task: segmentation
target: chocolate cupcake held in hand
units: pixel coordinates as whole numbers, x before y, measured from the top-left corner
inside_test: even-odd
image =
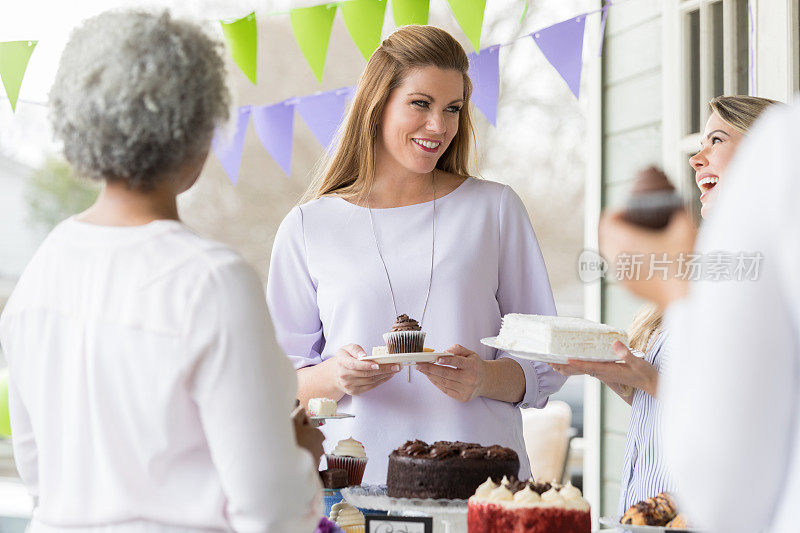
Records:
[[[388,353],[392,354],[401,353],[413,353],[422,352],[424,347],[425,332],[421,331],[421,327],[417,321],[404,314],[402,314],[397,317],[395,322],[390,331],[383,335],[386,343]]]
[[[672,214],[683,208],[683,202],[666,175],[654,165],[639,172],[636,177],[628,200],[625,207],[625,218],[632,223],[652,229],[663,229],[668,223]]]

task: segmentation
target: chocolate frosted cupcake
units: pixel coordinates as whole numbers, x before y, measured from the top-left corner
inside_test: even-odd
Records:
[[[639,172],[635,179],[631,194],[625,206],[625,218],[634,224],[653,229],[662,229],[667,225],[673,213],[683,208],[683,201],[665,174],[654,165]]]
[[[391,330],[383,335],[386,344],[388,353],[392,354],[401,353],[413,353],[422,352],[424,347],[425,334],[416,320],[410,318],[405,314],[398,316]]]

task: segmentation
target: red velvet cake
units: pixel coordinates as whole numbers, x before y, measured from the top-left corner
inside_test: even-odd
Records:
[[[479,487],[468,503],[468,533],[589,533],[591,529],[590,508],[578,489],[570,485],[560,486],[543,483],[512,481],[505,479],[498,485],[489,479]]]

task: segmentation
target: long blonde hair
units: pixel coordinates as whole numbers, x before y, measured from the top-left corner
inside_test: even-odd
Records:
[[[410,25],[399,28],[386,39],[372,55],[358,83],[352,105],[341,129],[333,154],[307,190],[302,201],[307,201],[332,193],[351,199],[361,200],[365,199],[375,178],[375,144],[385,105],[392,91],[401,84],[409,71],[416,68],[431,66],[460,72],[463,77],[463,104],[459,116],[458,129],[453,140],[437,162],[436,168],[462,176],[469,176],[468,162],[471,146],[475,136],[470,113],[469,102],[473,86],[468,75],[469,61],[461,45],[446,31],[432,26]]]
[[[746,134],[760,115],[769,107],[780,102],[765,98],[741,95],[715,97],[709,101],[709,111],[718,115],[724,121],[742,134]],[[661,331],[663,316],[663,311],[653,304],[645,304],[636,314],[629,329],[629,344],[631,348],[646,351],[651,338]]]
[[[771,99],[741,95],[733,96],[721,96],[711,99],[709,103],[709,110],[716,113],[725,122],[742,134],[746,134],[756,120],[769,106],[780,103]]]

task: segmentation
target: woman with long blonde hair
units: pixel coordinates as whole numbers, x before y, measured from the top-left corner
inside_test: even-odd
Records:
[[[374,53],[360,79],[352,105],[329,163],[309,191],[306,202],[294,208],[285,218],[276,236],[268,280],[268,299],[279,341],[297,368],[300,402],[321,396],[339,401],[339,409],[356,416],[324,426],[330,447],[350,436],[363,443],[368,459],[365,481],[385,482],[388,454],[409,439],[479,442],[510,447],[519,454],[523,478],[530,474],[522,436],[520,406],[542,407],[566,379],[545,365],[517,359],[480,344],[480,338],[496,335],[502,315],[511,312],[550,314],[556,313],[546,269],[530,220],[520,199],[507,185],[470,177],[468,165],[473,134],[469,105],[472,92],[467,55],[457,41],[444,30],[429,26],[406,26],[394,32]],[[375,347],[385,344],[383,336],[402,314],[404,327],[419,325],[426,334],[424,345],[451,353],[439,360],[449,366],[420,364],[399,376],[401,366],[360,360]]]
[[[630,348],[640,353],[638,357],[619,342],[614,347],[622,363],[594,363],[571,360],[569,365],[553,365],[556,370],[565,375],[588,374],[601,380],[632,406],[621,483],[621,490],[618,510],[620,514],[637,502],[675,488],[671,476],[664,465],[661,448],[661,407],[656,397],[661,367],[669,362],[666,330],[662,329],[663,309],[654,304],[647,304],[640,309],[630,326],[629,335]],[[701,142],[701,149],[688,160],[696,174],[695,181],[701,194],[702,216],[707,217],[718,193],[718,187],[739,144],[756,120],[768,107],[777,103],[773,100],[747,96],[719,96],[709,102],[709,116]]]

